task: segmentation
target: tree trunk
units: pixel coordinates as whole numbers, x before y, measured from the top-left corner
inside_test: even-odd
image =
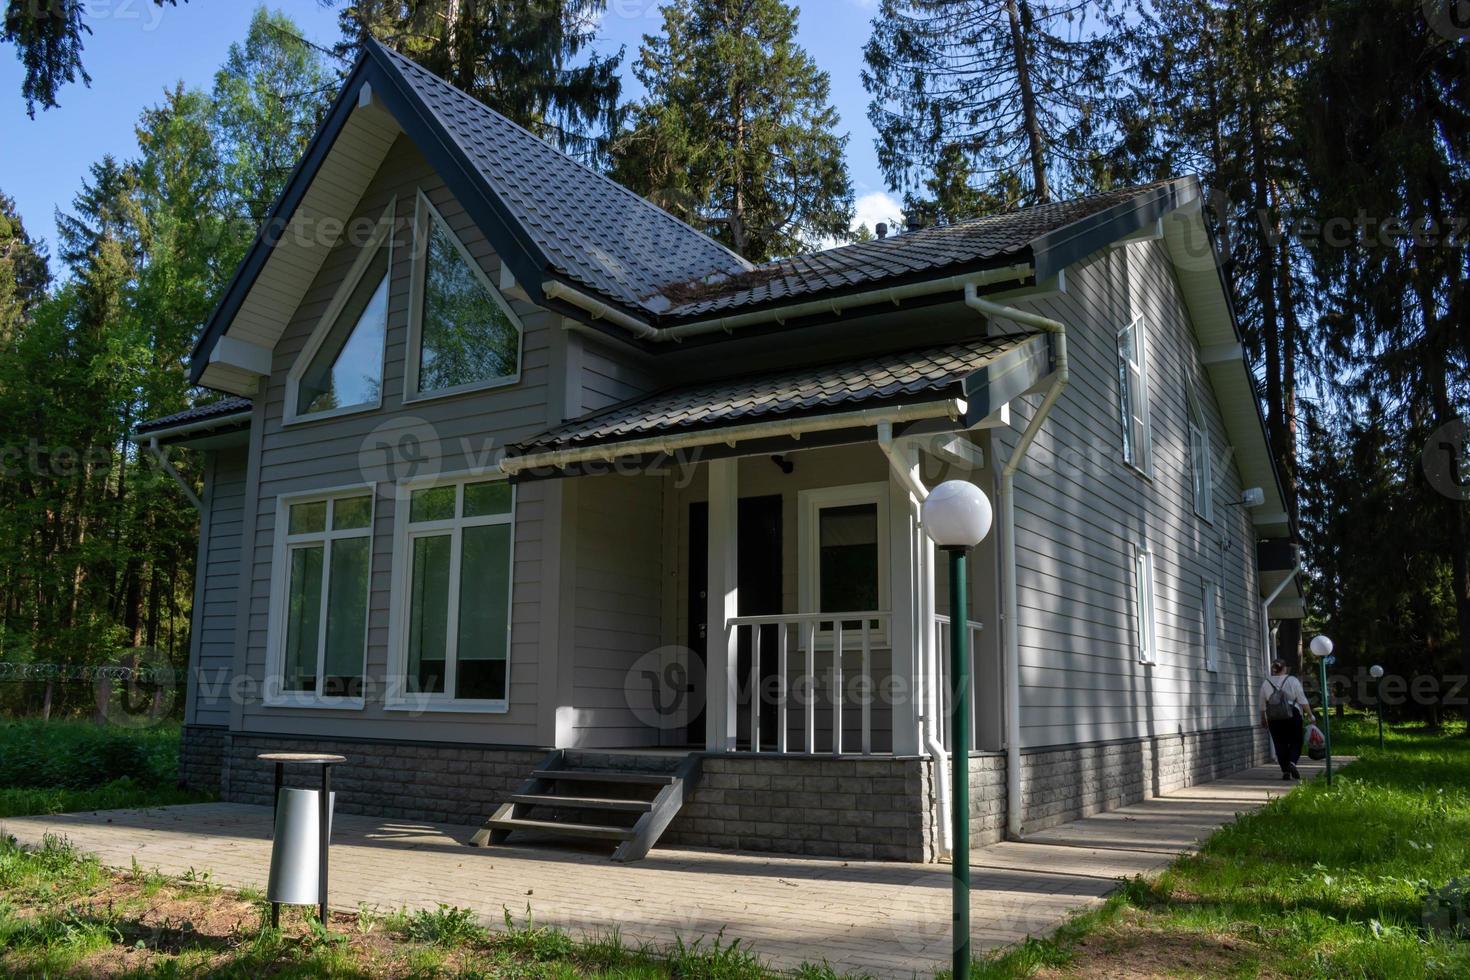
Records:
[[[1006,0],[1013,47],[1015,68],[1020,95],[1037,203],[1048,203],[1051,199],[1046,167],[1046,158],[1030,70],[1021,12],[1025,9],[1025,21],[1030,22],[1030,11],[1026,6],[1027,0]]]

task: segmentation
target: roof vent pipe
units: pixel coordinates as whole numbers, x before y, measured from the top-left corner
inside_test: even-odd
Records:
[[[886,238],[888,230],[888,226],[886,222],[878,222],[875,227],[875,230],[877,239],[882,240]]]

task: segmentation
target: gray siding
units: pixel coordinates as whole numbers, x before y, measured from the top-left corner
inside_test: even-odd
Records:
[[[491,465],[502,446],[540,431],[562,416],[548,405],[550,335],[561,329],[559,318],[524,301],[511,301],[524,326],[520,382],[510,386],[426,401],[403,402],[415,195],[421,188],[495,283],[499,281],[499,261],[483,237],[413,145],[400,136],[354,211],[354,219],[376,220],[396,195],[396,223],[391,277],[382,407],[376,411],[283,426],[286,377],[356,257],[356,247],[346,243],[333,249],[275,349],[273,367],[259,407],[259,489],[251,551],[244,667],[251,679],[265,681],[273,546],[278,495],[373,482],[377,484],[367,658],[368,681],[381,683],[387,673],[394,508],[395,473],[374,450],[385,426],[410,426],[423,439],[417,473],[449,474]],[[505,744],[545,744],[540,718],[540,634],[545,486],[532,484],[517,491],[509,705],[508,713],[411,713],[384,709],[380,692],[361,711],[266,707],[257,697],[244,706],[240,724],[247,731],[441,740]]]
[[[660,478],[610,475],[577,479],[572,496],[576,503],[573,583],[573,705],[576,709],[574,744],[594,746],[643,746],[659,744],[659,730],[649,725],[650,712],[635,712],[635,708],[651,705],[651,691],[640,684],[636,672],[657,664],[643,658],[661,647],[663,569],[663,482]]]
[[[1177,286],[1159,242],[1129,245],[1136,306],[1147,332],[1153,465],[1151,479],[1123,464],[1118,414],[1116,332],[1127,312],[1123,252],[1107,251],[1067,271],[1067,293],[1022,304],[1068,324],[1071,380],[1016,479],[1016,501],[1022,742],[1027,747],[1166,734],[1252,724],[1252,690],[1258,678],[1255,553],[1248,515],[1237,505],[1242,486]],[[1214,522],[1210,525],[1194,513],[1188,454],[1188,384],[1200,393],[1215,453]],[[1158,658],[1152,666],[1137,661],[1132,549],[1137,543],[1152,548],[1155,563]],[[1226,626],[1216,674],[1205,670],[1202,582],[1211,578],[1221,585]],[[1024,399],[1013,426],[996,436],[1008,454],[1041,398]]]
[[[236,609],[240,570],[242,527],[246,477],[246,454],[243,447],[237,450],[219,450],[212,453],[208,468],[197,570],[199,578],[194,623],[194,669],[186,717],[193,724],[228,726],[230,719],[230,684],[233,668]]]

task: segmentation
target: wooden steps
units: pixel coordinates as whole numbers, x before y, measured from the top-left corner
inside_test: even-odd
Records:
[[[549,755],[505,801],[469,841],[478,846],[505,842],[512,833],[523,832],[549,837],[589,838],[618,842],[611,858],[622,863],[643,858],[677,813],[700,776],[699,756],[649,756],[632,762],[648,768],[627,768],[628,755],[607,758],[624,764],[601,766],[601,756],[579,751],[573,760],[561,749]]]

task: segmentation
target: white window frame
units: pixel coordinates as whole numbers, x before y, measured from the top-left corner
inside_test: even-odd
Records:
[[[386,326],[377,398],[371,402],[303,414],[299,410],[299,386],[306,372],[376,256],[378,247],[388,248],[387,271],[390,310],[394,260],[392,230],[396,215],[396,195],[386,207],[366,244],[360,249],[353,263],[289,372],[287,381],[282,425],[291,425],[328,419],[378,410],[383,404],[383,391],[387,377],[388,344]]]
[[[1188,430],[1188,466],[1195,514],[1209,524],[1214,524],[1214,499],[1213,449],[1208,422],[1197,388],[1191,387],[1187,394]]]
[[[1204,665],[1207,672],[1216,673],[1220,670],[1220,652],[1223,635],[1223,598],[1221,589],[1217,581],[1204,577],[1201,581],[1202,597],[1202,623],[1204,634]]]
[[[413,256],[410,284],[408,336],[405,358],[403,402],[407,404],[516,385],[521,381],[525,344],[525,331],[523,323],[507,300],[491,282],[481,265],[469,251],[459,237],[420,187],[416,193]],[[515,372],[507,377],[473,382],[427,392],[419,391],[424,294],[430,222],[434,222],[446,235],[482,285],[509,318],[518,334]]]
[[[1134,596],[1134,617],[1136,621],[1135,650],[1139,662],[1148,665],[1158,664],[1157,627],[1157,595],[1153,554],[1146,545],[1136,545],[1132,552]]]
[[[507,480],[498,470],[479,470],[456,474],[401,481],[397,485],[395,500],[393,565],[391,580],[390,637],[385,704],[387,710],[450,712],[507,713],[509,708],[512,680],[516,538],[517,488],[512,484],[509,514],[462,518],[464,484]],[[459,699],[451,697],[457,672],[460,568],[463,528],[489,525],[510,526],[505,685],[505,699]],[[451,531],[451,546],[448,620],[451,630],[446,657],[444,693],[409,692],[406,680],[410,618],[412,562],[412,541],[418,537],[442,534]],[[445,486],[457,486],[454,519],[409,524],[411,496],[416,491]]]
[[[855,611],[861,612],[890,613],[892,604],[889,561],[890,550],[889,505],[890,485],[886,482],[869,483],[803,490],[798,493],[798,598],[801,613],[824,613],[819,609],[820,587],[820,513],[824,509],[869,504],[876,504],[879,609]],[[870,631],[870,643],[876,646],[887,645],[888,635],[887,620],[880,620],[877,628]],[[819,630],[818,641],[825,635],[828,645],[833,630]],[[845,614],[837,613],[835,618],[843,618]]]
[[[1152,453],[1148,343],[1146,333],[1146,320],[1141,312],[1136,312],[1135,289],[1131,248],[1125,246],[1119,250],[1122,257],[1125,301],[1124,326],[1118,330],[1115,343],[1120,366],[1124,368],[1125,378],[1119,378],[1119,385],[1126,384],[1137,376],[1137,390],[1119,391],[1118,406],[1121,411],[1126,393],[1128,412],[1119,414],[1123,430],[1123,463],[1145,476],[1152,477]],[[1123,342],[1125,331],[1132,337],[1131,347],[1125,352]]]
[[[364,704],[364,697],[328,696],[320,692],[325,669],[325,631],[327,627],[327,598],[330,585],[331,541],[352,538],[369,538],[368,614],[363,624],[363,688],[367,685],[367,646],[371,614],[373,542],[377,510],[376,483],[364,483],[277,496],[268,619],[266,683],[262,704],[271,708],[322,708],[360,710]],[[317,691],[305,692],[284,690],[284,664],[291,551],[295,546],[324,543],[321,623],[318,636]],[[370,499],[370,515],[367,527],[333,531],[332,520],[335,500],[365,496]],[[291,534],[289,528],[290,508],[296,504],[328,502],[323,531]]]

